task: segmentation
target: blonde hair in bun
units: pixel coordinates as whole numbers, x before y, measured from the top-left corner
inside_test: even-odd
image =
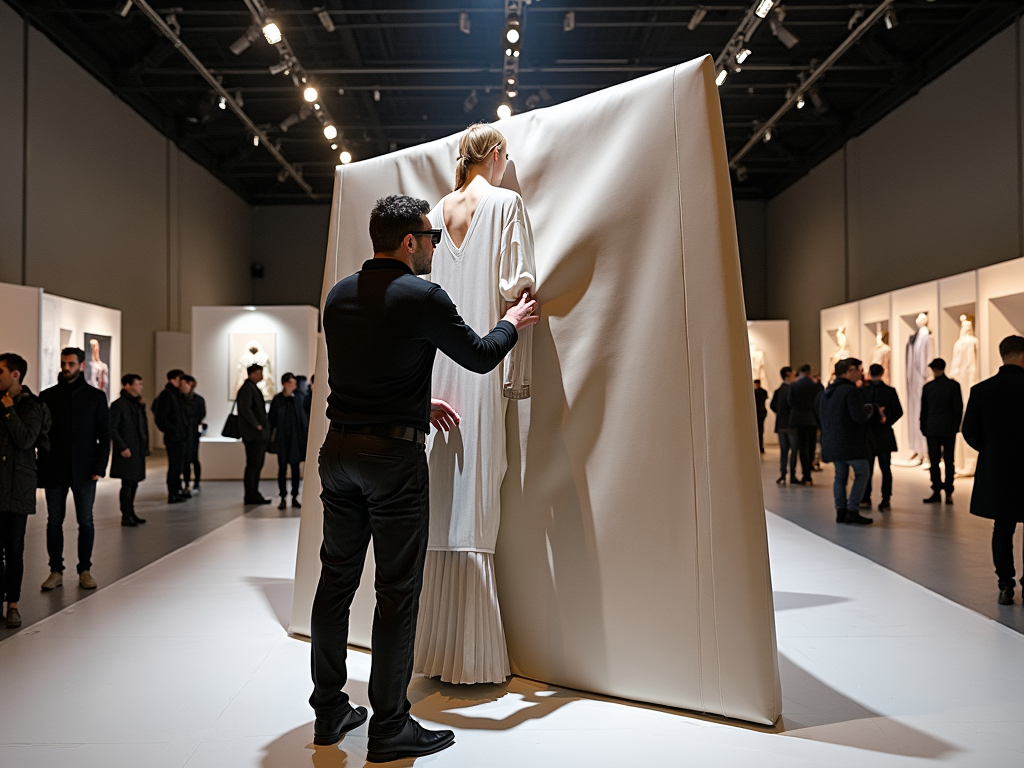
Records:
[[[503,134],[487,123],[477,123],[468,127],[461,136],[459,143],[459,156],[456,164],[454,189],[459,191],[466,183],[470,167],[486,160],[495,149],[504,145],[506,140]]]

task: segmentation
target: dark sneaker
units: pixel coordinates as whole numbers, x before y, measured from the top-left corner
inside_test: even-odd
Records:
[[[142,524],[146,523],[146,519],[141,518],[139,517],[133,512],[131,516],[133,521],[137,524]]]
[[[1010,605],[1014,604],[1014,589],[1011,587],[1007,588],[1001,588],[999,593],[998,602],[1001,605]]]
[[[6,616],[5,625],[7,629],[12,629],[20,627],[22,624],[22,619],[18,610],[16,607],[9,607]]]
[[[945,502],[948,506],[953,504],[953,496],[952,492],[947,492],[945,498]]]
[[[122,515],[121,526],[128,527],[137,527],[138,523],[135,521],[131,515]]]
[[[291,502],[291,506],[296,509],[301,509],[301,504],[297,496],[293,496]]]
[[[287,507],[286,498],[282,496],[279,503],[277,508],[280,510],[285,510]]]
[[[873,523],[873,519],[860,515],[859,512],[852,510],[847,510],[845,523],[853,525],[868,525]]]

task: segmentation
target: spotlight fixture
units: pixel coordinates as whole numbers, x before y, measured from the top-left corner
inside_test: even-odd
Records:
[[[729,73],[727,69],[723,68],[718,73],[716,77],[716,85],[720,87],[725,82],[727,78]]]
[[[747,48],[743,48],[737,53],[735,57],[736,63],[741,64],[752,54],[751,50]]]
[[[345,89],[343,88],[339,88],[338,91],[338,95],[340,96],[344,96],[345,94]]]
[[[760,2],[755,10],[755,14],[762,19],[766,18],[775,4],[775,0],[760,0]]]
[[[217,106],[222,110],[226,110],[227,106],[225,96],[219,96]]]
[[[748,169],[744,166],[737,166],[735,169],[735,175],[738,182],[742,183],[746,181],[748,177]]]
[[[381,94],[379,90],[377,89],[376,88],[373,92],[373,97],[375,102],[380,102],[381,100]]]
[[[119,14],[122,18],[126,18],[130,11],[133,5],[133,0],[127,0],[119,12]]]
[[[242,95],[242,90],[236,90],[234,94],[234,100],[238,107],[240,108],[244,105],[244,101]]]
[[[328,33],[332,33],[335,31],[336,27],[330,14],[326,7],[320,7],[317,11],[317,16],[323,27]]]
[[[325,138],[332,141],[338,136],[338,129],[332,124],[328,123],[328,124],[324,126],[323,131]]]
[[[763,139],[764,143],[769,143],[772,139],[773,134],[771,129],[768,129],[765,133]]]
[[[180,36],[181,32],[181,25],[177,18],[176,13],[170,13],[164,18],[165,22],[175,34]]]
[[[337,150],[338,148],[338,144],[336,143],[332,143],[330,146],[331,150]]]
[[[270,66],[269,71],[272,75],[287,74],[291,66],[289,62],[283,60]]]
[[[475,108],[478,102],[477,90],[473,89],[465,100],[463,106],[464,112],[469,113]]]
[[[282,132],[286,132],[293,127],[302,121],[302,118],[297,114],[293,113],[284,119],[278,126]]]
[[[513,90],[506,91],[509,98],[515,98],[517,95],[517,91]]]
[[[847,27],[849,31],[852,31],[855,26],[863,19],[864,15],[864,8],[857,8],[853,13],[850,19],[849,19]]]
[[[521,39],[520,24],[520,20],[518,16],[514,14],[508,17],[504,35],[506,41],[513,45],[517,44]]]
[[[321,105],[318,103],[314,103],[313,105],[313,109],[318,111],[321,110]]]
[[[497,108],[496,112],[498,119],[506,119],[510,117],[512,113],[512,109],[510,105],[505,103],[501,103]]]
[[[797,99],[796,104],[797,109],[803,109],[806,103],[803,95],[799,95]]]
[[[471,20],[468,12],[460,12],[459,21],[459,28],[460,32],[467,35],[471,33]]]
[[[260,36],[261,31],[258,25],[252,24],[245,33],[229,46],[229,50],[235,55],[238,56],[250,47],[253,42]]]
[[[253,135],[253,146],[258,148],[260,140],[258,135]]]
[[[350,152],[346,150],[340,153],[339,158],[341,164],[345,165],[349,164],[352,160],[352,156]]]
[[[269,44],[276,45],[282,41],[282,34],[278,26],[273,21],[267,21],[262,28],[263,35]]]
[[[278,183],[283,183],[288,177],[288,173],[287,169],[283,168],[277,173],[277,179]]]
[[[777,10],[774,17],[768,22],[772,33],[779,41],[789,49],[791,49],[799,43],[799,38],[783,25],[783,20],[785,16],[784,12]]]
[[[306,102],[313,103],[317,101],[318,97],[318,92],[316,88],[312,86],[307,86],[303,92],[303,96]]]
[[[697,6],[694,11],[687,25],[687,29],[691,31],[695,30],[705,17],[707,12],[703,6]]]
[[[884,22],[887,30],[893,30],[898,24],[898,20],[894,9],[890,8],[884,15]]]
[[[571,10],[566,12],[565,16],[563,20],[563,31],[568,32],[573,31],[575,27],[575,11]]]

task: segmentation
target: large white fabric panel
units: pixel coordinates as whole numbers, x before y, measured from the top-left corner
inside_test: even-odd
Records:
[[[532,399],[508,404],[509,466],[502,489],[502,519],[494,562],[513,672],[550,683],[763,723],[774,722],[781,712],[771,588],[744,309],[723,129],[712,61],[705,58],[566,103],[500,121],[513,162],[504,183],[522,193],[534,226],[542,320],[535,330]],[[367,218],[375,198],[395,192],[421,196],[433,204],[451,189],[458,136],[338,169],[324,291],[370,256]],[[303,511],[292,630],[308,633],[310,604],[318,573],[320,510],[311,471]],[[352,617],[352,642],[368,643],[371,597],[367,572]],[[318,403],[309,443],[314,451],[324,435],[323,406]],[[326,382],[325,360],[319,359],[317,379]]]

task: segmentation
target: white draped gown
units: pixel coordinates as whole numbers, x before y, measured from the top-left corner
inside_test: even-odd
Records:
[[[920,416],[923,385],[930,379],[928,365],[935,357],[935,341],[928,327],[924,325],[908,340],[906,350],[906,375],[907,395],[906,420],[908,435],[908,442],[910,450],[922,457],[927,455],[927,443],[920,427]]]
[[[952,360],[949,375],[960,384],[964,404],[968,401],[971,387],[978,383],[979,359],[979,340],[972,334],[964,334],[959,337],[953,348]],[[956,474],[964,476],[973,476],[976,468],[977,452],[967,444],[958,432],[955,453]]]
[[[415,647],[414,671],[452,683],[495,683],[504,681],[511,674],[495,581],[493,557],[500,519],[500,488],[506,469],[505,414],[507,399],[524,399],[530,396],[532,328],[520,330],[517,345],[499,368],[486,375],[474,374],[439,354],[433,369],[432,396],[448,402],[461,416],[461,424],[448,433],[433,430],[427,441],[430,493],[430,530]],[[474,214],[461,247],[455,246],[444,224],[443,200],[428,214],[432,227],[443,229],[441,242],[435,250],[430,278],[451,296],[465,322],[483,336],[504,316],[507,302],[515,301],[525,289],[534,289],[535,273],[532,232],[522,197],[512,191],[494,186],[485,192]]]

